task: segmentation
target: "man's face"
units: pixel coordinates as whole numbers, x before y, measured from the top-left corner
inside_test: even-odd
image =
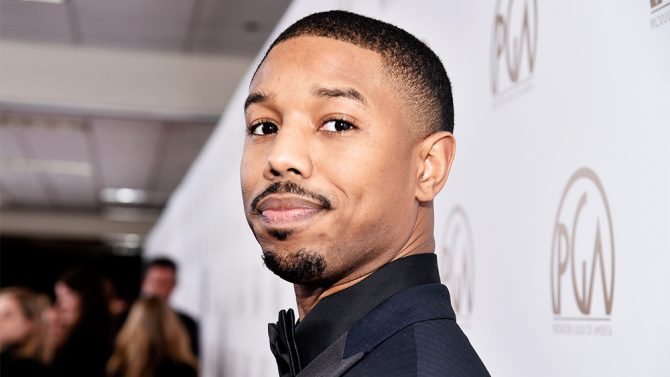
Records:
[[[176,276],[175,272],[172,268],[160,266],[152,266],[147,270],[146,275],[142,283],[142,290],[145,295],[150,296],[157,296],[168,299],[176,284]]]
[[[245,115],[248,129],[241,167],[241,178],[246,217],[265,254],[266,264],[282,277],[295,283],[329,284],[348,281],[371,272],[390,261],[411,235],[419,204],[415,198],[417,162],[414,138],[387,76],[383,71],[380,54],[348,43],[321,37],[299,37],[282,42],[273,48],[257,72],[251,84]],[[299,273],[285,273],[290,269],[306,270]]]

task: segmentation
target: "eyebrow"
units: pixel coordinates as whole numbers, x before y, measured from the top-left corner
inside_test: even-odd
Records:
[[[355,101],[368,108],[368,103],[361,93],[356,90],[352,88],[327,88],[319,87],[314,89],[310,92],[314,95],[318,97],[324,97],[331,98],[342,97],[350,99]]]
[[[267,95],[261,92],[256,92],[249,94],[244,103],[244,109],[245,113],[246,111],[251,104],[264,102],[270,99],[270,96]]]
[[[334,98],[341,97],[347,98],[358,102],[365,107],[368,107],[368,103],[361,93],[352,88],[331,88],[317,87],[312,90],[311,94],[318,97]],[[250,105],[257,103],[262,103],[267,101],[272,97],[261,92],[255,92],[249,94],[244,103],[244,111],[246,111]]]

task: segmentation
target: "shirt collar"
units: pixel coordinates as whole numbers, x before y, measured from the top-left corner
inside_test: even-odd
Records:
[[[303,368],[374,308],[392,295],[405,289],[424,284],[441,283],[437,266],[437,258],[435,254],[420,254],[399,259],[384,266],[357,284],[323,299],[312,309],[296,327],[295,335],[298,351]]]

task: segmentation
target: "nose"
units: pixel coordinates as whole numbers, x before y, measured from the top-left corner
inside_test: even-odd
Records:
[[[309,139],[312,132],[309,127],[300,126],[285,122],[278,133],[273,143],[264,168],[264,175],[266,179],[273,180],[279,178],[283,178],[300,177],[304,179],[309,178],[313,171],[313,163],[309,151]]]

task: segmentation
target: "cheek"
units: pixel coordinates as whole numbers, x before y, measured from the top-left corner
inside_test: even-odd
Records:
[[[406,240],[407,230],[411,230],[415,214],[413,191],[409,189],[409,153],[399,148],[341,148],[331,154],[330,163],[322,163],[324,174],[330,182],[338,187],[340,193],[344,198],[339,201],[342,205],[338,224],[328,230],[329,236],[336,236],[338,244],[345,245],[344,249],[358,250],[355,256],[345,253],[338,254],[341,263],[348,264],[352,263],[351,258],[358,260],[369,260],[375,258],[381,251],[395,249]]]
[[[321,169],[333,184],[339,188],[346,198],[351,210],[358,212],[377,212],[397,208],[398,203],[411,202],[412,191],[410,187],[410,155],[405,146],[390,142],[371,146],[369,142],[358,145],[347,146],[330,150],[325,147],[321,157]]]
[[[246,202],[253,191],[257,181],[263,177],[263,168],[265,164],[265,160],[260,155],[257,146],[251,146],[245,145],[240,167],[240,176],[241,186],[244,202]]]

